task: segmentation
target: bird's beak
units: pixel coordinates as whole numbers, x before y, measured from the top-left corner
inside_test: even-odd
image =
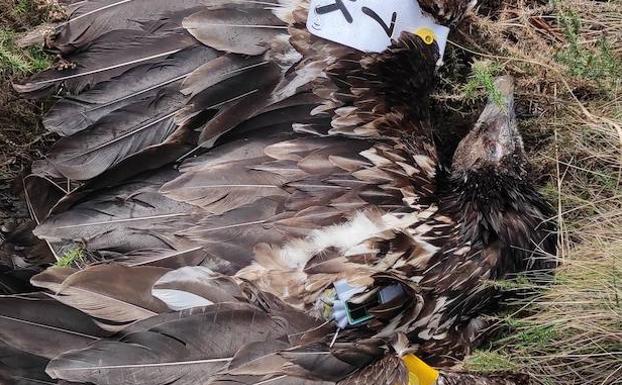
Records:
[[[522,139],[518,130],[514,108],[514,83],[511,76],[501,76],[494,81],[495,90],[490,96],[487,104],[471,132],[462,140],[455,153],[453,163],[453,170],[465,170],[477,168],[486,165],[498,165],[505,159],[516,156],[522,156],[524,151]]]

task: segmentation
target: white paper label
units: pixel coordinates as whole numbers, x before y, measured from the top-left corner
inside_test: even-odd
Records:
[[[416,0],[311,0],[307,25],[308,30],[316,36],[366,52],[381,52],[391,45],[391,40],[398,38],[403,31],[415,32],[423,28],[427,28],[433,32],[442,58],[449,32],[448,28],[437,24],[430,16],[423,13]]]

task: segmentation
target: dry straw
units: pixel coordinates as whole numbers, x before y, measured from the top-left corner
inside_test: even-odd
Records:
[[[523,0],[503,2],[500,7],[482,5],[473,19],[453,35],[445,77],[446,91],[437,95],[437,101],[452,105],[468,103],[473,89],[480,89],[482,94],[490,93],[486,84],[497,72],[509,73],[516,77],[522,128],[528,149],[538,171],[542,174],[543,192],[556,204],[558,211],[554,221],[559,222],[559,257],[562,264],[551,287],[539,287],[537,283],[518,280],[508,285],[511,289],[535,289],[532,295],[515,302],[511,313],[494,319],[504,332],[494,342],[482,347],[467,360],[466,368],[481,371],[516,370],[531,373],[534,383],[546,385],[569,384],[594,385],[622,384],[622,65],[622,1],[603,2],[575,0],[547,3]],[[460,76],[461,61],[471,64],[471,75],[465,78]]]

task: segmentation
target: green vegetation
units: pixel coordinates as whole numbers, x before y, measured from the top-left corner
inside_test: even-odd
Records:
[[[14,11],[17,15],[24,15],[31,12],[35,12],[37,10],[35,5],[32,0],[18,0],[15,6]]]
[[[51,140],[47,140],[40,122],[41,109],[46,104],[20,99],[13,89],[12,82],[51,66],[51,59],[42,50],[40,46],[23,48],[17,43],[24,32],[31,31],[38,25],[47,21],[53,8],[51,0],[0,0],[0,150],[0,195],[3,199],[0,203],[0,218],[9,218],[16,219],[16,213],[26,211],[12,205],[5,207],[2,202],[10,201],[19,206],[20,200],[9,191],[10,181],[23,173],[34,158],[39,148],[49,145]]]
[[[582,23],[577,13],[572,10],[567,10],[560,7],[557,18],[567,40],[567,46],[557,53],[556,59],[567,67],[571,75],[595,81],[604,86],[613,81],[618,81],[622,74],[622,61],[614,53],[614,48],[611,43],[605,35],[599,36],[595,44],[588,46],[581,44],[581,31]]]
[[[483,90],[486,96],[496,104],[500,106],[504,106],[503,96],[499,90],[495,86],[494,81],[497,75],[501,74],[502,68],[498,63],[490,61],[475,61],[472,66],[471,70],[471,74],[468,81],[464,87],[464,92],[467,99],[475,99],[478,95],[478,91]]]
[[[518,367],[512,361],[510,357],[498,352],[478,350],[467,358],[464,364],[466,370],[471,371],[485,373],[500,371],[513,371]]]
[[[74,246],[63,253],[58,259],[55,266],[62,267],[73,267],[80,264],[84,263],[86,258],[85,249],[80,246]]]
[[[50,61],[48,56],[38,47],[32,47],[21,49],[15,45],[15,33],[6,29],[0,29],[0,72],[7,72],[20,75],[44,70],[50,66]]]

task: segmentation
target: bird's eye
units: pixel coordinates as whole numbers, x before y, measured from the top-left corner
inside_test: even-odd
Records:
[[[496,153],[496,146],[493,144],[492,144],[488,146],[488,152],[491,157],[495,157]]]

